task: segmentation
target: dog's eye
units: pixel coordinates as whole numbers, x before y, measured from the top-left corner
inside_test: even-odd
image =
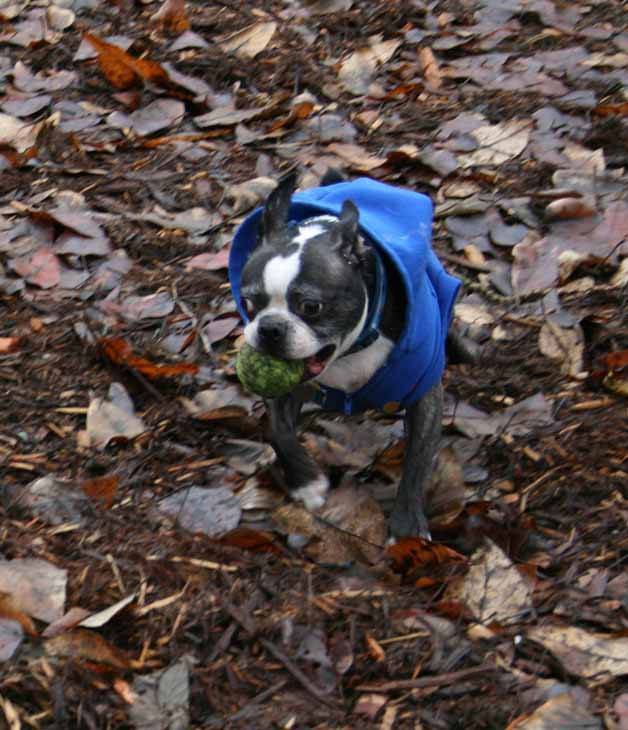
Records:
[[[300,315],[310,318],[318,316],[322,312],[323,306],[322,302],[308,299],[305,299],[298,302],[297,308]]]

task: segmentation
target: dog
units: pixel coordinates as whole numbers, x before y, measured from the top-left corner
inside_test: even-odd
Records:
[[[424,491],[429,482],[440,441],[443,395],[441,381],[445,363],[445,348],[454,302],[461,282],[447,274],[431,248],[432,204],[427,196],[366,178],[346,181],[324,179],[320,187],[296,193],[296,173],[286,175],[261,207],[248,216],[235,233],[230,253],[229,276],[234,300],[245,323],[244,338],[255,349],[278,358],[304,360],[303,382],[316,382],[316,398],[322,407],[350,414],[378,408],[390,413],[404,410],[407,443],[402,476],[389,524],[392,537],[430,536],[424,502]],[[324,504],[330,481],[299,441],[296,429],[307,389],[299,386],[290,394],[265,401],[270,423],[270,438],[292,497],[313,511]]]

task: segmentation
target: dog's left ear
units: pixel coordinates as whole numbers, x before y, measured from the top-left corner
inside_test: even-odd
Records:
[[[292,171],[283,177],[279,182],[276,188],[271,192],[266,201],[262,214],[258,231],[258,242],[260,242],[265,238],[269,238],[282,232],[287,224],[290,207],[291,198],[296,187],[297,179],[297,175],[296,171]]]
[[[338,250],[342,253],[349,263],[362,263],[365,252],[365,248],[361,238],[358,232],[359,212],[355,204],[350,199],[343,202],[339,218],[340,240],[338,243]]]

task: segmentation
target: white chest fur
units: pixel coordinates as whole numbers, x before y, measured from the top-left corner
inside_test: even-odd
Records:
[[[365,385],[373,376],[377,370],[383,366],[394,346],[394,341],[380,335],[374,343],[360,351],[344,356],[333,362],[328,366],[317,380],[326,386],[338,389],[348,393],[353,393]]]

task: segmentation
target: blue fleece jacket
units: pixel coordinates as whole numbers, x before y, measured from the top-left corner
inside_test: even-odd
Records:
[[[321,404],[326,408],[350,414],[370,408],[393,410],[406,407],[417,401],[441,378],[445,363],[445,343],[454,303],[460,284],[459,280],[447,274],[431,248],[432,204],[426,196],[366,178],[311,189],[297,193],[292,198],[290,219],[297,222],[322,214],[339,215],[344,200],[351,200],[358,207],[360,229],[365,236],[398,271],[404,286],[407,302],[404,330],[384,366],[360,389],[350,394],[331,388],[321,387]],[[246,218],[236,232],[230,253],[229,274],[232,292],[242,317],[247,320],[240,293],[240,279],[245,263],[255,244],[262,209],[258,208]]]

